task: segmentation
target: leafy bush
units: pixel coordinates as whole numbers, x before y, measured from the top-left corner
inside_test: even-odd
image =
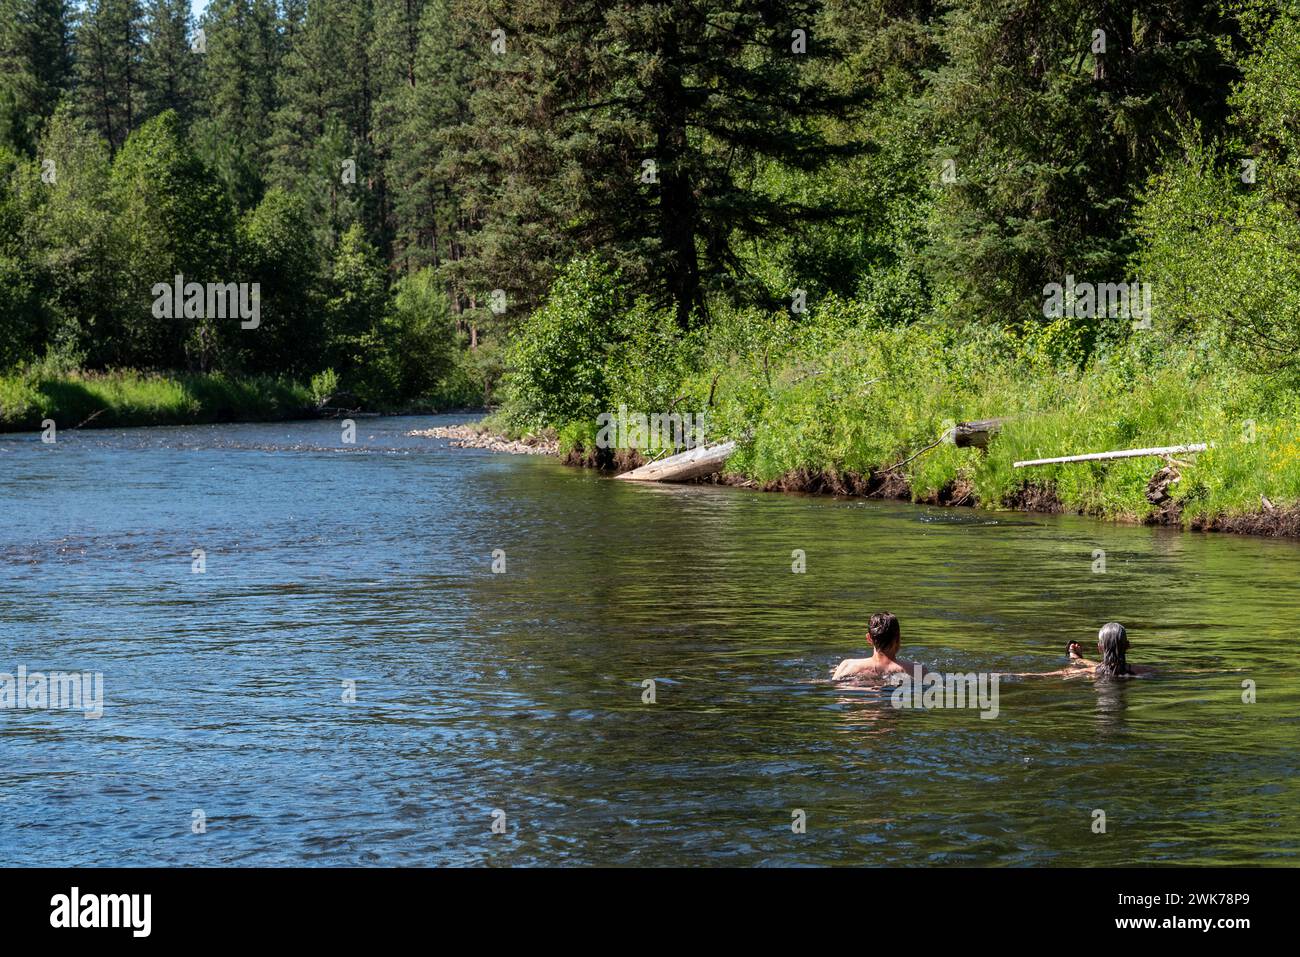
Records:
[[[418,398],[431,396],[452,369],[457,345],[447,290],[430,268],[402,278],[394,287],[391,305],[380,329],[384,348],[390,354],[395,378],[393,389],[397,397]]]
[[[1228,350],[1236,361],[1258,370],[1296,369],[1300,361],[1300,222],[1286,204],[1263,189],[1247,190],[1232,162],[1216,148],[1188,139],[1184,155],[1174,157],[1163,172],[1152,181],[1138,215],[1137,231],[1144,241],[1138,260],[1138,272],[1154,286],[1155,298],[1154,323],[1162,334],[1198,342],[1208,349]]]
[[[328,368],[323,371],[312,376],[310,383],[310,393],[315,404],[319,406],[336,393],[339,389],[339,379],[333,368]]]
[[[607,363],[607,376],[610,409],[622,404],[638,412],[694,411],[680,407],[680,386],[688,367],[689,343],[682,337],[671,309],[655,309],[642,299],[616,321],[616,340],[610,347]]]
[[[385,270],[360,224],[354,224],[342,234],[334,261],[328,297],[325,306],[327,340],[326,355],[330,366],[337,368],[345,388],[380,393],[388,391],[390,369],[379,372],[367,371],[366,381],[360,381],[360,373],[373,361],[384,359],[375,330],[383,316],[386,304]]]
[[[556,279],[544,304],[516,328],[507,355],[503,412],[508,420],[522,427],[555,427],[575,420],[592,419],[609,406],[610,392],[606,362],[620,332],[620,318],[629,303],[615,271],[595,257],[574,260]]]

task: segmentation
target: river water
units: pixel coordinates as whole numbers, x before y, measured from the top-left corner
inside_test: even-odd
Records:
[[[631,485],[538,457],[496,455],[405,434],[455,418],[359,419],[356,445],[343,445],[337,421],[69,432],[47,446],[34,434],[0,436],[0,672],[102,672],[103,716],[18,706],[0,710],[0,865],[479,865],[562,864],[881,865],[1296,864],[1300,842],[1300,682],[1296,668],[1300,551],[1296,544],[1037,516],[703,487]],[[1103,620],[1124,621],[1134,642],[1129,660],[1161,668],[1157,678],[1116,683],[1042,678],[1001,680],[997,718],[969,709],[895,709],[888,691],[837,688],[825,680],[840,657],[865,655],[865,619],[878,608],[900,615],[906,656],[944,671],[1044,671],[1062,666],[1069,637],[1090,645]],[[804,550],[806,572],[792,572],[793,550]]]

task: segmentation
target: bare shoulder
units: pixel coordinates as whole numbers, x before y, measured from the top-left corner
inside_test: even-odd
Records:
[[[876,670],[868,665],[869,659],[845,659],[838,665],[833,674],[832,680],[840,680],[867,675],[874,675]]]

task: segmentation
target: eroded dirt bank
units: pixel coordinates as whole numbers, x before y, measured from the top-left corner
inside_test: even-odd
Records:
[[[915,495],[905,475],[888,469],[864,474],[798,469],[769,482],[759,482],[738,474],[718,474],[695,480],[687,484],[711,484],[755,489],[767,492],[788,492],[902,501],[941,506],[977,507],[1048,514],[1075,514],[1129,523],[1181,527],[1189,530],[1300,539],[1300,506],[1279,507],[1263,502],[1258,512],[1223,516],[1193,516],[1184,524],[1180,503],[1170,498],[1144,516],[1107,516],[1066,508],[1051,484],[1027,482],[1008,499],[991,505],[979,501],[969,480],[960,479],[938,490],[930,489]],[[452,445],[515,454],[549,454],[559,457],[563,464],[619,474],[644,465],[649,460],[636,450],[580,449],[561,454],[554,438],[529,436],[514,440],[471,424],[417,431],[409,434],[450,439]]]

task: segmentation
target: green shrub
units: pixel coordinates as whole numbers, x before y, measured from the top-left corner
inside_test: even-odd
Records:
[[[310,391],[313,402],[319,406],[336,393],[339,388],[339,379],[333,368],[328,368],[312,376],[310,383]]]
[[[480,340],[477,347],[470,349],[467,344],[468,336],[460,333],[452,364],[439,380],[431,396],[436,407],[443,409],[489,407],[496,401],[497,388],[503,373],[503,350],[497,340]]]
[[[425,269],[402,278],[394,287],[391,306],[381,328],[384,347],[391,357],[395,381],[392,387],[397,396],[413,399],[427,397],[435,393],[440,382],[452,369],[457,344],[446,285],[437,278],[433,269]]]
[[[597,428],[594,422],[584,421],[575,421],[565,425],[558,430],[558,442],[560,453],[566,455],[575,451],[590,451],[596,447]]]
[[[615,271],[593,256],[572,261],[556,280],[544,304],[523,321],[513,335],[507,356],[503,411],[507,418],[521,427],[556,427],[574,420],[593,419],[609,405],[610,391],[606,360],[620,333],[620,320],[629,303]]]
[[[1235,158],[1188,135],[1183,152],[1172,157],[1147,190],[1137,218],[1136,231],[1142,242],[1136,270],[1154,289],[1153,325],[1159,334],[1228,354],[1239,366],[1265,371],[1300,369],[1300,263],[1294,251],[1300,247],[1300,223],[1288,203],[1262,184],[1248,189],[1240,180]]]
[[[633,410],[646,413],[670,411],[682,396],[680,387],[688,368],[690,343],[682,337],[671,309],[655,309],[642,299],[616,321],[616,337],[609,350],[606,375],[609,393],[608,411],[622,404]],[[678,412],[694,410],[677,407]]]

